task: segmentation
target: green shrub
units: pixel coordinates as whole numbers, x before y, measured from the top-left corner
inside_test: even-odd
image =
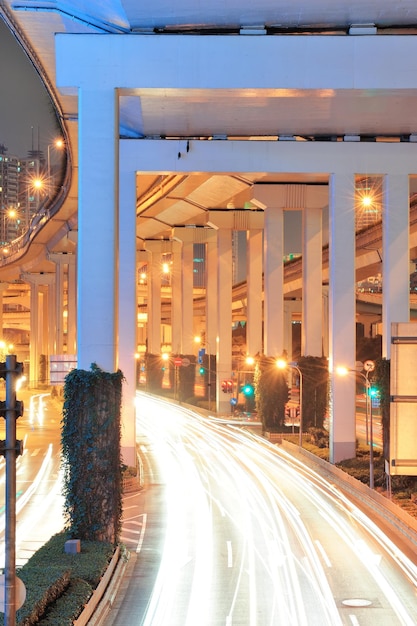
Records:
[[[108,566],[114,553],[114,547],[110,542],[87,541],[81,541],[81,552],[76,554],[65,554],[65,543],[68,538],[67,533],[63,532],[53,536],[47,543],[38,550],[24,566],[17,571],[17,575],[26,586],[26,599],[24,604],[16,613],[16,620],[17,626],[30,626],[37,624],[59,626],[70,625],[79,616],[92,593],[99,583]],[[4,615],[0,612],[0,625],[4,625]]]
[[[47,608],[45,615],[37,622],[41,626],[72,626],[74,620],[78,618],[93,592],[93,588],[84,580],[75,578],[71,580],[65,594]]]

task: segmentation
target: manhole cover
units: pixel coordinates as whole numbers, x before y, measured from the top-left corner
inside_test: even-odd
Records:
[[[342,603],[343,605],[351,607],[366,607],[371,605],[373,603],[369,600],[357,598],[355,598],[351,599],[343,600]]]

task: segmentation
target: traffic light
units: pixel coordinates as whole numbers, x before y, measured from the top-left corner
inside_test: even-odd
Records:
[[[242,393],[246,396],[248,397],[253,395],[254,393],[254,388],[252,384],[247,383],[243,386],[242,391]]]
[[[227,393],[232,394],[233,390],[233,381],[231,380],[227,380]]]
[[[222,380],[221,386],[222,388],[223,393],[228,393],[227,388],[227,382],[226,380]]]
[[[370,397],[372,398],[377,396],[379,391],[377,387],[371,386],[368,391]]]
[[[200,366],[199,370],[199,374],[202,375],[206,374],[205,373],[205,368],[202,366]]]

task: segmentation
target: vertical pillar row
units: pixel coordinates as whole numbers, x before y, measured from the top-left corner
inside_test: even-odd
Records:
[[[71,254],[55,253],[48,253],[48,259],[55,263],[55,303],[54,301],[55,311],[54,317],[55,323],[55,348],[56,354],[75,354],[75,339],[76,323],[74,305],[75,295],[75,272],[76,262],[75,255]],[[67,317],[65,322],[64,313]]]
[[[43,311],[41,287],[45,285],[49,286],[55,282],[55,278],[54,274],[44,274],[24,273],[20,278],[30,285],[30,336],[29,373],[29,386],[34,388],[38,387],[40,370],[40,356],[42,348],[42,339],[44,330],[43,325]]]

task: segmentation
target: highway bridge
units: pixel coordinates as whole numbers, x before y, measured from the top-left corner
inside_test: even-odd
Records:
[[[30,284],[31,368],[35,373],[40,354],[77,354],[78,366],[88,369],[93,361],[107,370],[123,369],[131,399],[135,367],[132,347],[137,343],[137,257],[144,252],[154,256],[181,246],[181,297],[181,311],[173,331],[184,355],[191,351],[193,308],[188,244],[211,231],[218,247],[207,278],[219,282],[207,291],[212,307],[207,318],[210,346],[218,340],[217,361],[220,380],[231,368],[231,322],[242,301],[249,317],[250,345],[258,344],[264,324],[263,351],[276,355],[283,351],[283,302],[301,297],[305,353],[314,355],[322,349],[321,293],[328,287],[328,338],[330,363],[355,363],[356,281],[380,271],[383,280],[382,313],[383,351],[389,357],[391,323],[410,321],[409,262],[416,258],[414,204],[417,170],[417,69],[416,10],[412,2],[382,2],[372,25],[366,17],[375,13],[372,1],[347,10],[345,3],[324,1],[308,7],[267,0],[253,12],[252,4],[211,2],[210,7],[196,8],[190,0],[182,0],[177,14],[158,3],[90,2],[87,13],[83,3],[74,0],[65,6],[7,0],[0,7],[1,16],[26,51],[49,92],[66,146],[66,169],[58,196],[44,206],[26,234],[2,253],[0,276],[11,296]],[[331,423],[332,461],[354,453],[355,437],[353,422],[354,386],[332,379],[333,401]],[[377,182],[383,224],[355,235],[355,215],[362,180]],[[282,228],[285,211],[303,210],[303,260],[286,264],[282,277]],[[251,262],[247,284],[231,287],[231,230],[251,232]],[[133,454],[134,428],[133,402],[125,401],[125,454]],[[156,312],[148,327],[147,341],[154,352],[159,350],[161,321]],[[265,269],[261,286],[259,233],[264,232],[263,264]],[[329,245],[324,248],[323,215],[328,217]],[[161,296],[155,280],[153,293],[147,297],[156,302]],[[52,340],[45,329],[45,318],[55,330]],[[261,299],[265,316],[258,317]],[[332,23],[326,26],[331,7]]]

